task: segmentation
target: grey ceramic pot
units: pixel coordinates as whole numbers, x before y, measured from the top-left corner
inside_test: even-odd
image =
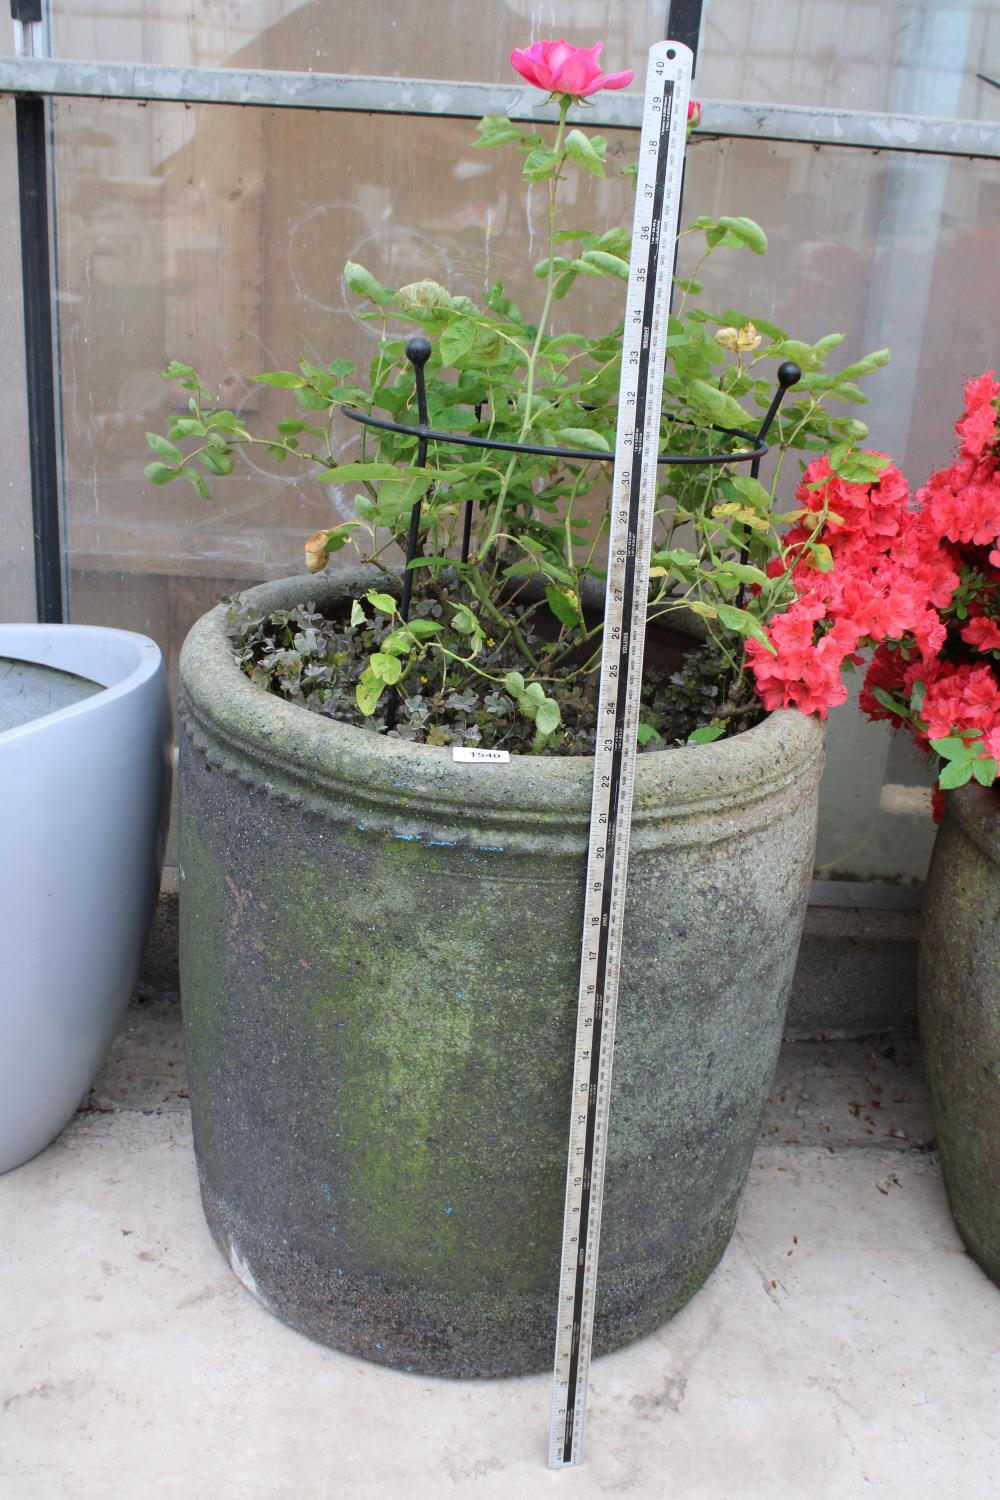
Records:
[[[255,688],[233,663],[219,607],[194,626],[182,654],[182,985],[196,1147],[204,1206],[215,1237],[243,1282],[280,1318],[323,1342],[384,1364],[447,1376],[504,1375],[550,1365],[555,1313],[592,765],[588,758],[520,756],[503,766],[454,764],[448,750],[408,744],[324,719]],[[779,712],[746,734],[711,746],[642,754],[636,785],[596,1323],[598,1353],[658,1327],[700,1287],[727,1246],[779,1044],[811,874],[823,734],[814,720]],[[263,612],[309,599],[336,611],[363,585],[350,574],[269,584],[246,595]]]
[[[65,624],[0,624],[0,658],[6,662],[2,694],[31,694],[32,677],[22,678],[17,668],[32,668],[64,686],[45,689],[46,676],[35,678],[39,707],[49,691],[63,704],[0,731],[0,955],[0,1173],[19,1166],[43,1150],[69,1122],[103,1064],[135,986],[159,886],[169,806],[171,726],[165,671],[158,646],[144,636],[111,628]]]
[[[957,1227],[973,1256],[994,1281],[1000,1283],[1000,794],[973,784],[947,794],[945,816],[936,839],[921,918],[919,974],[920,1034],[944,1176]]]

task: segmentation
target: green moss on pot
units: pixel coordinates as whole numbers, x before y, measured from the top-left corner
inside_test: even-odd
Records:
[[[316,1338],[382,1363],[447,1375],[506,1374],[548,1367],[553,1337],[592,766],[586,757],[514,758],[508,766],[454,764],[449,751],[410,744],[327,721],[255,688],[233,663],[219,608],[195,625],[182,654],[182,981],[203,1202],[213,1231],[238,1273],[279,1316]],[[698,1288],[727,1244],[776,1055],[811,873],[822,728],[801,715],[777,713],[749,733],[709,746],[644,754],[637,773],[595,1346],[606,1350],[657,1326]],[[333,610],[358,586],[351,574],[265,585],[250,596],[267,611],[310,598]]]
[[[919,971],[920,1031],[944,1176],[956,1224],[974,1258],[1000,1284],[1000,794],[972,783],[947,795],[945,816],[935,843],[921,920]]]

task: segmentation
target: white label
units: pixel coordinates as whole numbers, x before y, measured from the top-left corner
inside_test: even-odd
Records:
[[[510,761],[510,755],[508,751],[495,749],[488,749],[472,747],[457,746],[452,749],[453,762],[478,763],[486,762],[499,763],[506,763]]]

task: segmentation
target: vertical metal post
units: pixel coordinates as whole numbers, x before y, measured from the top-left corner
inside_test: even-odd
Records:
[[[667,13],[665,35],[667,39],[681,43],[690,49],[694,58],[692,78],[696,70],[703,17],[704,0],[670,0]]]
[[[56,413],[56,375],[53,336],[46,125],[46,103],[42,97],[17,97],[15,108],[27,397],[37,611],[38,620],[46,624],[63,620],[62,545],[59,509],[58,438]],[[37,55],[43,48],[42,0],[10,0],[18,55]]]

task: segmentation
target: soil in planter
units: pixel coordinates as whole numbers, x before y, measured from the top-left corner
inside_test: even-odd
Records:
[[[102,691],[102,685],[71,673],[43,664],[0,657],[0,732],[4,732],[51,714]]]
[[[514,671],[539,681],[560,706],[563,721],[541,754],[593,754],[599,674],[590,652],[600,652],[599,635],[581,649],[569,650],[554,618],[548,630],[547,608],[515,603],[506,607],[506,626],[497,623],[474,658],[477,671],[432,649],[404,675],[398,687],[396,737],[436,746],[457,744],[531,751],[535,727],[504,690],[504,674]],[[368,659],[392,628],[392,622],[366,603],[364,623],[328,619],[310,603],[264,616],[238,598],[228,600],[227,628],[239,666],[260,687],[312,711],[376,732],[385,733],[385,694],[374,717],[366,718],[359,709],[354,690]],[[648,631],[639,748],[661,748],[684,744],[696,729],[719,721],[726,735],[747,729],[764,716],[760,705],[745,688],[742,700],[727,691],[733,671],[712,643],[692,644],[689,635],[654,626]],[[455,605],[468,602],[486,626],[490,623],[476,600],[457,587],[415,585],[410,617],[433,620],[442,627],[435,639],[457,658],[470,657],[470,637],[450,627]],[[512,623],[539,666],[533,669],[513,639]]]

